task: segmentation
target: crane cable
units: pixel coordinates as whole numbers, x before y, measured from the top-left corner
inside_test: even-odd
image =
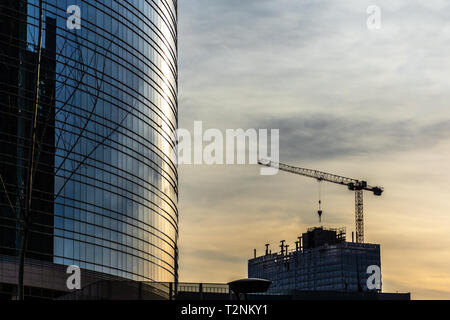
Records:
[[[321,197],[321,180],[318,180],[318,211],[317,211],[319,218],[319,223],[321,223],[321,217],[323,212],[321,208],[321,202],[322,204]]]

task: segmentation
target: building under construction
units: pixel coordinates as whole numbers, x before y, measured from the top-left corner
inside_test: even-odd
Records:
[[[295,248],[289,250],[289,245],[283,240],[278,251],[273,253],[267,243],[264,255],[257,257],[255,252],[254,258],[248,261],[248,278],[259,278],[271,280],[272,284],[268,292],[282,294],[293,290],[304,291],[325,291],[358,292],[370,291],[367,287],[367,281],[372,273],[367,273],[367,267],[374,265],[381,268],[380,253],[380,244],[347,242],[345,229],[326,229],[322,227],[309,228],[295,243]]]

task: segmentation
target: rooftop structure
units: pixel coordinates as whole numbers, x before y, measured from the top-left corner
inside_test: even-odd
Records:
[[[279,251],[272,253],[268,244],[264,256],[256,256],[248,261],[248,277],[271,280],[272,284],[269,289],[268,293],[286,294],[294,290],[301,291],[320,291],[353,292],[381,291],[381,287],[376,290],[367,287],[367,281],[372,274],[367,272],[368,266],[376,266],[381,268],[380,249],[380,244],[346,242],[345,229],[326,229],[322,227],[310,228],[295,242],[295,249],[289,250],[289,245],[282,239]]]

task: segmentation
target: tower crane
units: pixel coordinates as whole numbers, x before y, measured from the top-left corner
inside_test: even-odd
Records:
[[[297,167],[262,159],[257,162],[263,166],[277,168],[283,171],[315,179],[320,182],[324,181],[347,186],[348,190],[355,191],[355,220],[356,242],[359,243],[364,243],[364,232],[363,209],[363,191],[370,191],[377,196],[381,196],[384,191],[382,187],[376,186],[375,187],[368,185],[366,181],[345,177],[337,175],[316,170]]]

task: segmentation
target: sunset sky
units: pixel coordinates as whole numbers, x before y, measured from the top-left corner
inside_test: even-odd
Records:
[[[367,180],[370,184],[384,186],[385,192],[381,198],[365,193],[365,242],[380,243],[384,292],[412,292],[412,299],[427,298],[450,299],[450,112],[450,2],[444,0],[185,0],[179,2],[179,87],[180,127],[192,129],[194,120],[202,120],[204,129],[267,128],[280,129],[280,162]],[[285,239],[292,247],[296,239],[306,228],[318,225],[317,214],[318,186],[314,180],[281,172],[274,176],[260,176],[258,165],[181,165],[180,170],[180,280],[196,282],[226,282],[247,276],[247,260],[253,256],[253,247],[262,255],[265,243],[270,243],[276,251],[280,240]],[[354,229],[354,194],[340,186],[322,184],[324,226],[346,227],[349,239]],[[366,25],[367,9],[371,4],[381,7],[381,29],[369,30]]]

